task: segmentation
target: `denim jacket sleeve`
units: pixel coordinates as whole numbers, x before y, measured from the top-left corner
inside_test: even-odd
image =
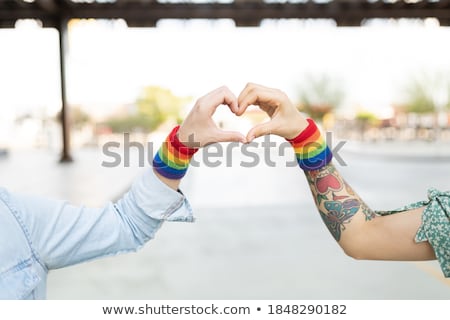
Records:
[[[137,250],[153,237],[164,221],[183,221],[190,222],[194,220],[191,208],[184,195],[169,188],[156,177],[151,168],[135,180],[129,191],[119,200],[115,203],[109,203],[101,208],[78,207],[63,201],[58,201],[14,194],[12,197],[20,215],[24,226],[27,230],[31,243],[41,262],[48,269],[60,268],[101,257],[109,256]]]

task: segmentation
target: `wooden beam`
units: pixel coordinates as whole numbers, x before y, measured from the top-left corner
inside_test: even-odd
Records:
[[[38,6],[42,8],[44,10],[50,13],[55,14],[59,12],[60,8],[60,7],[56,2],[55,0],[35,0]]]

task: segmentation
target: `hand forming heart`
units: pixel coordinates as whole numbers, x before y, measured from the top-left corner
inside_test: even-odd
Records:
[[[269,134],[275,134],[290,139],[298,135],[307,125],[307,121],[295,107],[284,92],[274,89],[255,84],[248,83],[237,99],[227,87],[219,88],[198,99],[194,107],[186,118],[181,127],[178,134],[181,141],[190,147],[202,147],[209,144],[217,142],[236,141],[244,143],[250,142],[257,137]],[[218,128],[212,119],[212,117],[218,106],[223,104],[227,105],[235,115],[240,116],[245,113],[246,109],[251,105],[257,105],[270,116],[270,121],[257,125],[251,129],[245,138],[241,133],[233,131],[225,131]]]

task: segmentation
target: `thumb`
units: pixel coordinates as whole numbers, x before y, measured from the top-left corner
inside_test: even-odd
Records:
[[[246,139],[241,133],[233,131],[227,131],[219,130],[216,134],[216,139],[214,139],[218,142],[239,142],[246,143],[247,140]]]
[[[269,134],[273,133],[272,125],[271,121],[268,122],[260,124],[257,125],[250,130],[247,135],[247,142],[250,142],[256,138]]]

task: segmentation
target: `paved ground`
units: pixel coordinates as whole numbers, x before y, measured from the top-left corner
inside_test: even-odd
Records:
[[[49,299],[450,299],[450,282],[443,278],[436,262],[381,262],[355,261],[344,255],[324,226],[314,207],[302,173],[298,168],[287,168],[283,159],[272,153],[270,157],[278,163],[274,168],[263,164],[253,168],[242,168],[238,162],[251,160],[235,150],[228,169],[224,163],[216,168],[191,168],[183,183],[183,188],[194,208],[197,222],[193,224],[166,223],[151,243],[137,253],[91,262],[50,273],[48,295]],[[75,164],[64,166],[55,165],[56,156],[43,153],[11,155],[10,160],[0,160],[0,174],[3,184],[12,189],[65,198],[77,203],[98,205],[122,192],[138,172],[138,168],[103,169],[100,165],[101,159],[95,151],[79,152]],[[432,157],[425,159],[390,157],[379,152],[375,158],[368,152],[360,153],[351,152],[341,154],[348,166],[339,168],[347,180],[374,209],[390,209],[425,198],[427,186],[450,189],[450,161],[445,157]],[[262,157],[263,150],[258,149],[258,155]],[[195,156],[201,161],[202,153]]]

